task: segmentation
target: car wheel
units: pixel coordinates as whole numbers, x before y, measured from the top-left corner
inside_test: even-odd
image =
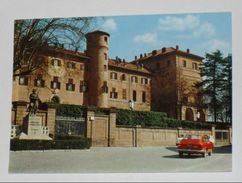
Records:
[[[207,154],[207,150],[204,150],[206,151],[202,154],[204,158],[205,158]]]
[[[212,151],[209,151],[208,154],[210,157],[212,155]]]
[[[183,157],[183,152],[179,152],[179,156],[180,158]]]

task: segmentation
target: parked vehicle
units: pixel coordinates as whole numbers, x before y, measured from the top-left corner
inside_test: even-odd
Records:
[[[200,137],[197,135],[187,135],[186,137],[182,139],[178,147],[179,155],[181,157],[183,157],[183,154],[189,154],[187,155],[196,154],[202,154],[204,158],[205,156],[206,158],[207,153],[210,157],[212,154],[212,152],[214,147],[214,143],[209,140],[209,136],[208,135],[204,135],[201,137]]]
[[[181,140],[184,139],[184,135],[179,135],[181,136],[177,137],[176,142],[176,146],[180,145]]]

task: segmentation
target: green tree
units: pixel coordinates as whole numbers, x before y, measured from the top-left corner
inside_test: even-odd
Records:
[[[207,98],[206,102],[210,110],[213,115],[213,118],[214,122],[229,120],[227,119],[231,117],[232,110],[231,97],[232,99],[231,85],[232,87],[231,78],[231,69],[232,71],[231,62],[231,57],[229,56],[224,58],[222,53],[220,53],[222,52],[218,50],[212,53],[206,53],[205,58],[201,66],[201,76],[203,77],[203,81],[197,84],[199,85],[196,86],[200,87],[201,93],[202,91],[203,96]],[[225,117],[225,120],[223,114],[226,112],[227,115],[228,113],[228,117]]]
[[[220,51],[217,51],[211,54],[207,53],[206,52],[205,59],[201,67],[201,76],[205,79],[198,85],[202,87],[203,94],[209,98],[208,103],[208,105],[213,113],[213,119],[215,123],[217,120],[217,113],[219,106],[218,93],[220,85],[220,83],[221,77],[220,79],[221,71],[221,64],[223,59],[222,54]]]
[[[72,50],[78,50],[81,46],[86,34],[91,28],[91,24],[95,18],[89,17],[84,17],[82,18],[60,18],[38,19],[30,19],[16,20],[14,27],[14,51],[13,72],[15,75],[17,70],[27,65],[28,70],[23,71],[27,73],[35,69],[36,65],[37,64],[33,64],[33,59],[36,54],[41,47],[48,46],[61,46],[67,49]],[[22,72],[17,74],[23,74]]]
[[[223,71],[221,75],[224,81],[222,84],[223,91],[221,99],[221,104],[223,107],[224,111],[222,112],[222,116],[224,116],[224,121],[231,122],[232,124],[232,55],[228,55],[228,56],[224,58],[223,63]]]

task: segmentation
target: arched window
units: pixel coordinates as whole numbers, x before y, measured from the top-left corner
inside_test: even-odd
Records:
[[[121,75],[121,80],[124,81],[126,80],[126,75],[124,74]]]
[[[200,115],[199,116],[198,121],[206,122],[205,121],[205,113],[201,110],[198,111]]]

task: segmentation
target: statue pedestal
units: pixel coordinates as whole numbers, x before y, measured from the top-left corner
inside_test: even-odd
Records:
[[[51,140],[53,139],[49,137],[48,130],[46,130],[47,127],[42,126],[42,117],[40,116],[34,115],[32,114],[27,116],[26,127],[25,132],[28,134],[26,134],[23,132],[20,134],[19,139],[23,139],[42,140]]]

